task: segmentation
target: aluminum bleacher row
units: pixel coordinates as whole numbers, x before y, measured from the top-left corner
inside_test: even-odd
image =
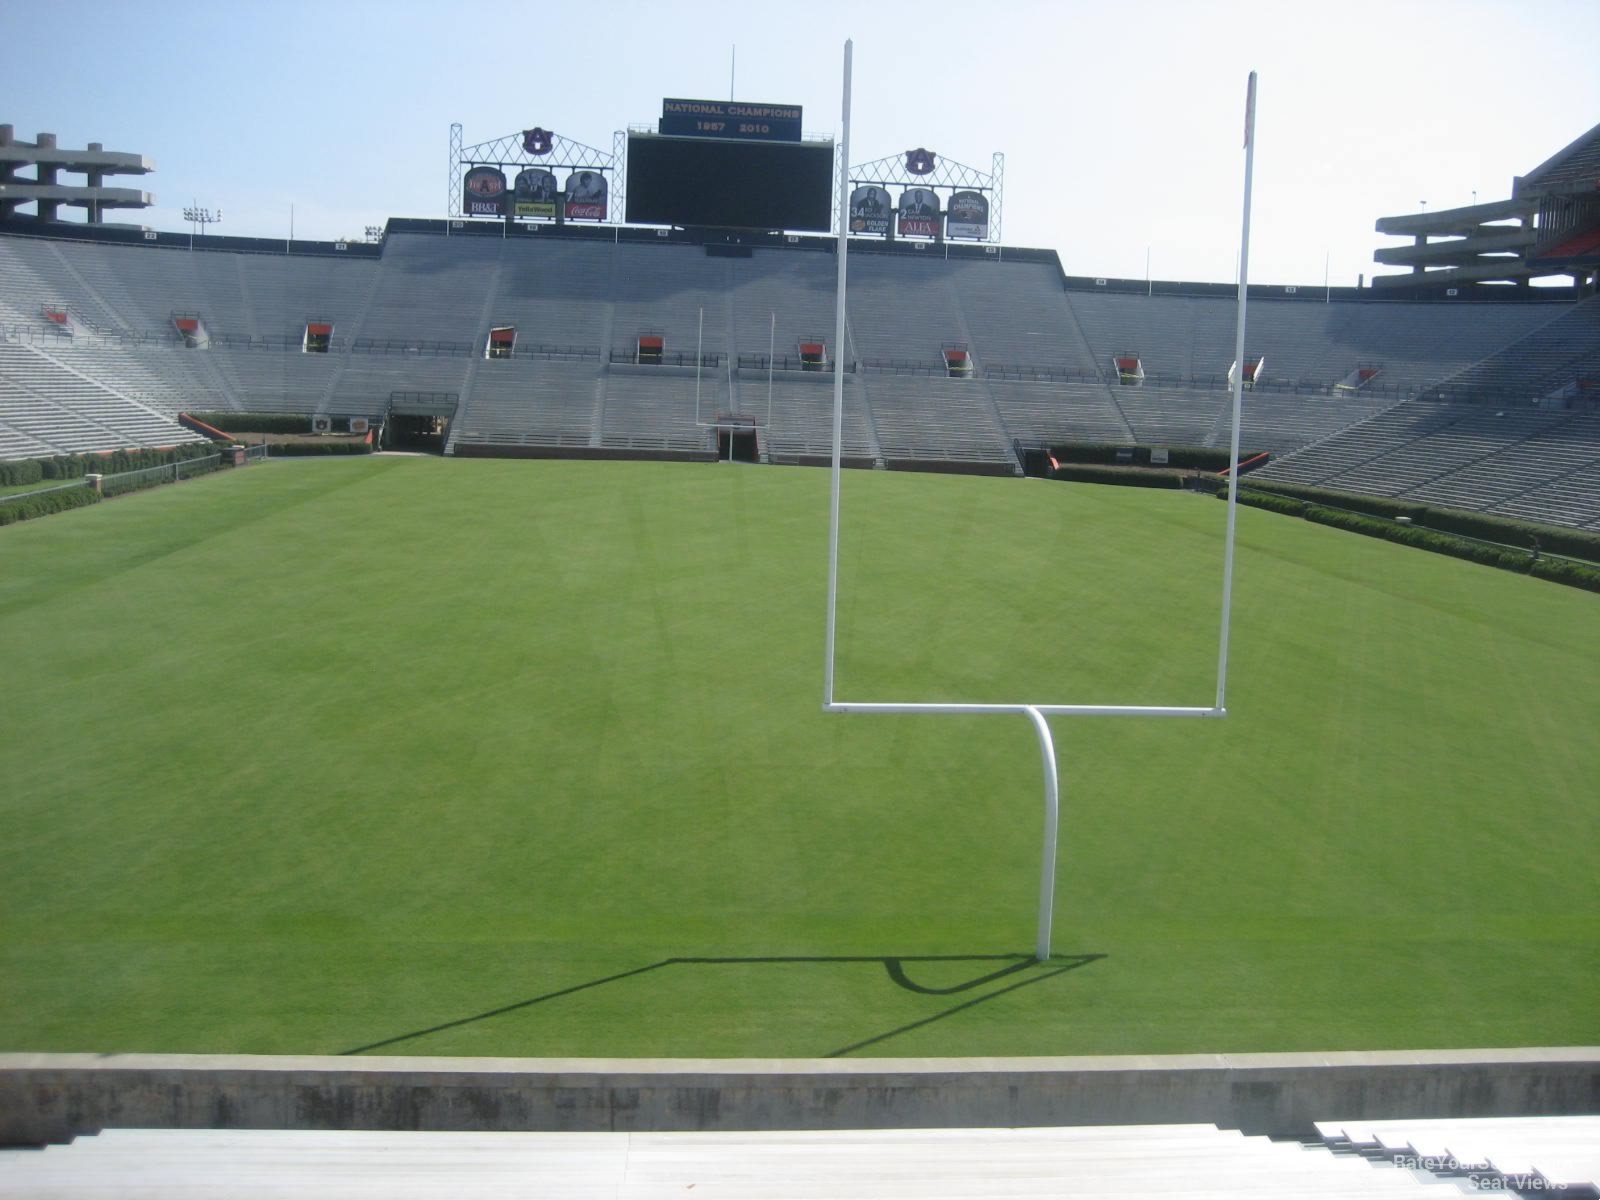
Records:
[[[1223,295],[1144,295],[1066,288],[1057,264],[1037,256],[852,253],[845,346],[833,346],[835,257],[815,247],[759,246],[736,258],[677,241],[461,237],[394,231],[378,259],[243,253],[0,236],[0,337],[8,338],[0,452],[11,455],[187,440],[170,418],[185,410],[382,415],[393,392],[440,392],[459,396],[448,451],[495,446],[707,457],[718,413],[754,418],[763,457],[777,462],[818,462],[831,446],[831,371],[802,371],[797,347],[815,340],[846,367],[845,454],[853,463],[1015,472],[1015,446],[1067,441],[1225,446],[1229,431],[1234,302]],[[1600,304],[1267,301],[1252,303],[1246,355],[1267,360],[1243,406],[1242,445],[1279,455],[1268,476],[1324,483],[1522,513],[1548,501],[1552,520],[1590,524],[1591,436],[1584,420],[1526,411],[1543,395],[1526,394],[1506,418],[1439,422],[1434,444],[1419,395],[1481,393],[1522,377],[1543,388],[1600,352]],[[44,394],[20,377],[44,365],[84,386]],[[670,368],[634,365],[638,336],[661,336]],[[515,327],[515,351],[505,360],[483,357],[490,329]],[[186,350],[173,324],[179,314],[198,318],[210,345]],[[1137,355],[1144,377],[1139,386],[1118,386],[1115,355]],[[307,322],[330,325],[328,354],[302,352]],[[943,348],[961,347],[973,368],[968,379],[948,376]],[[109,396],[126,408],[114,421]]]
[[[855,1131],[523,1133],[252,1130],[113,1129],[40,1151],[0,1151],[0,1196],[73,1196],[82,1200],[131,1194],[162,1196],[266,1197],[306,1194],[324,1197],[603,1197],[626,1200],[685,1195],[763,1200],[797,1197],[967,1197],[973,1199],[1028,1196],[1221,1198],[1372,1198],[1428,1195],[1440,1191],[1429,1172],[1323,1148],[1195,1124],[1003,1129],[931,1129]],[[1556,1155],[1565,1168],[1581,1130],[1532,1151],[1534,1163]]]

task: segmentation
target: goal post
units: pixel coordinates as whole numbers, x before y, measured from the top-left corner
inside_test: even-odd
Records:
[[[1233,380],[1231,450],[1222,571],[1222,593],[1215,696],[1210,705],[1131,705],[1029,701],[986,703],[840,699],[836,693],[836,656],[843,433],[843,371],[834,372],[823,711],[848,714],[1026,715],[1032,725],[1040,747],[1044,777],[1044,821],[1035,956],[1040,962],[1050,959],[1059,825],[1059,770],[1048,717],[1221,718],[1227,716],[1226,691],[1233,584],[1237,499],[1234,471],[1239,459],[1242,377]],[[841,172],[838,180],[835,321],[835,346],[845,344],[848,271],[848,201],[853,42],[844,42],[841,129]],[[1242,358],[1245,333],[1256,73],[1249,74],[1246,108],[1244,193],[1237,298],[1236,352]]]

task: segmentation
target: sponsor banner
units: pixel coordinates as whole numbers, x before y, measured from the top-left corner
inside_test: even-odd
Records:
[[[602,172],[591,170],[579,170],[571,173],[567,179],[565,193],[565,215],[567,219],[606,220],[608,211],[608,183]]]
[[[953,192],[949,200],[946,223],[947,237],[980,240],[987,240],[989,225],[989,203],[982,193],[970,189]]]
[[[464,178],[463,214],[469,216],[504,216],[506,211],[507,191],[506,177],[503,172],[493,167],[479,166],[468,170]]]
[[[802,106],[742,102],[667,98],[663,100],[662,116],[657,129],[660,134],[670,136],[705,137],[797,142],[801,140]]]
[[[899,236],[914,236],[937,237],[939,232],[940,210],[939,196],[930,189],[922,188],[911,188],[901,194],[897,230]]]
[[[861,185],[852,190],[849,202],[849,232],[884,235],[888,233],[892,203],[890,195],[886,189],[873,185]]]
[[[514,212],[516,216],[553,218],[557,212],[556,194],[557,188],[555,176],[548,170],[541,168],[528,168],[519,172],[515,179],[514,192]]]

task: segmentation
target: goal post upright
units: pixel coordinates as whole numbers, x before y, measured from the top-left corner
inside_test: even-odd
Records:
[[[838,195],[837,222],[834,381],[830,475],[830,521],[825,673],[824,678],[824,709],[833,710],[834,701],[838,559],[843,420],[844,364],[841,352],[845,337],[848,239],[848,206],[852,65],[853,42],[848,38],[844,44],[839,178],[836,182]]]
[[[831,713],[979,715],[1014,714],[1027,716],[1035,731],[1042,759],[1044,791],[1044,821],[1035,958],[1042,962],[1050,959],[1059,829],[1059,766],[1048,719],[1052,716],[1113,716],[1163,718],[1223,718],[1231,617],[1237,497],[1234,475],[1239,458],[1243,368],[1237,370],[1233,388],[1232,425],[1216,697],[1211,706],[1106,705],[1029,702],[993,703],[840,700],[835,698],[838,576],[844,385],[842,356],[835,352],[830,485],[830,510],[823,711]],[[835,346],[842,350],[845,341],[848,237],[849,146],[853,42],[844,42],[836,269]],[[1235,361],[1242,364],[1246,310],[1256,74],[1249,74],[1245,141],[1246,157],[1239,276]]]
[[[1232,388],[1232,424],[1230,446],[1221,621],[1215,708],[1224,713],[1228,665],[1235,544],[1243,380],[1245,369],[1245,338],[1253,168],[1257,73],[1252,70],[1248,76],[1244,139],[1245,159],[1237,300],[1235,349]]]

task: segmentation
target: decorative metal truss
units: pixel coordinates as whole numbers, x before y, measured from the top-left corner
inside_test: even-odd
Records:
[[[450,127],[447,215],[455,219],[462,216],[463,179],[466,171],[475,166],[492,166],[512,173],[523,168],[538,167],[552,172],[582,170],[599,171],[606,176],[609,200],[607,223],[618,223],[625,208],[625,182],[626,134],[620,130],[613,134],[613,150],[606,152],[537,127],[469,146],[463,146],[462,125],[454,122]]]
[[[1003,205],[1005,155],[1000,152],[993,153],[991,170],[988,174],[920,147],[852,167],[849,172],[850,188],[862,185],[875,185],[887,188],[915,187],[949,191],[970,190],[986,194],[990,204],[989,242],[1000,243]]]

